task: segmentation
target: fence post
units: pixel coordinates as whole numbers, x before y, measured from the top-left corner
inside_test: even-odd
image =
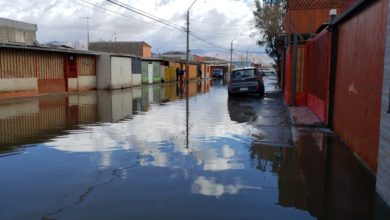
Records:
[[[328,114],[328,124],[329,128],[333,129],[334,105],[335,95],[336,74],[337,56],[337,46],[338,42],[337,41],[338,35],[338,31],[337,27],[333,24],[332,23],[330,28],[331,34],[331,44],[330,65],[329,86],[329,93]]]
[[[292,59],[291,84],[291,101],[290,105],[293,106],[295,106],[296,81],[297,69],[297,36],[294,32],[293,36],[292,49]]]

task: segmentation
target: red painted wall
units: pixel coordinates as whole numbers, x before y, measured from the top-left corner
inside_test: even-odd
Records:
[[[384,62],[385,27],[386,23],[387,7],[387,0],[380,0],[375,1],[362,11],[339,26],[335,92],[333,125],[335,130],[347,144],[360,156],[373,172],[376,172],[379,138],[379,134],[380,112]]]

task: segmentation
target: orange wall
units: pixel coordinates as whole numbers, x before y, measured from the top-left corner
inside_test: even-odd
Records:
[[[329,19],[329,10],[331,9],[303,9],[297,10],[299,9],[295,10],[288,10],[286,18],[287,18],[286,27],[287,33],[314,33],[318,29],[321,24],[327,22]]]
[[[151,47],[147,46],[148,45],[143,45],[143,57],[148,58],[152,57],[151,56]]]
[[[333,122],[335,130],[341,137],[363,160],[370,168],[372,172],[376,172],[379,140],[379,126],[380,122],[382,85],[384,69],[384,60],[385,30],[386,20],[387,0],[378,0],[373,3],[364,10],[344,23],[339,27],[335,91],[334,110],[334,115]]]

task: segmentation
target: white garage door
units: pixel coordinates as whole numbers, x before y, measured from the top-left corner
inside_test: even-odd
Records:
[[[131,68],[131,58],[125,57],[111,57],[111,87],[114,89],[126,88],[131,86],[132,75]]]

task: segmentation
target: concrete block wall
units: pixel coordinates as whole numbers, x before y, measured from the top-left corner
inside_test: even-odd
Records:
[[[390,1],[388,2],[387,25],[387,32],[385,50],[385,57],[383,85],[382,96],[381,114],[380,133],[380,139],[378,157],[377,182],[376,188],[379,194],[386,203],[390,206]]]

